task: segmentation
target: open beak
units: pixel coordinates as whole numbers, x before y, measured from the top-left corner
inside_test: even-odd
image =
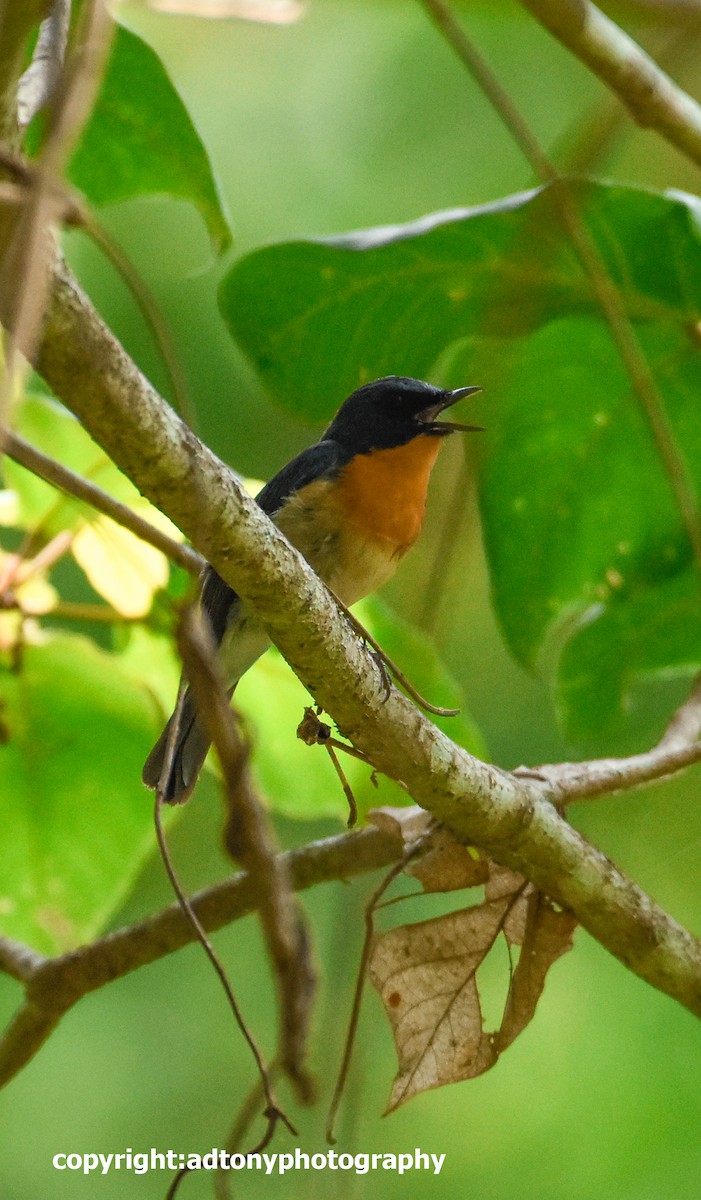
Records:
[[[427,426],[427,432],[446,434],[454,432],[475,432],[484,431],[484,427],[453,422],[445,422],[437,420],[440,414],[463,398],[477,394],[483,390],[480,386],[467,386],[445,393],[440,401],[417,414],[417,419]]]

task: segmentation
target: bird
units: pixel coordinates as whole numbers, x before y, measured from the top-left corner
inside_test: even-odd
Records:
[[[258,504],[346,607],[386,584],[420,534],[425,512],[429,477],[444,438],[457,431],[472,432],[482,427],[438,420],[442,413],[460,400],[483,390],[475,385],[446,390],[421,380],[389,375],[359,387],[343,403],[320,440],[297,455],[272,478],[255,497]],[[199,607],[207,620],[231,694],[241,677],[268,648],[271,641],[253,612],[209,564],[201,576]],[[143,770],[143,782],[169,804],[183,804],[193,791],[211,743],[199,720],[191,694],[187,690],[148,757]],[[168,769],[163,779],[167,749]]]

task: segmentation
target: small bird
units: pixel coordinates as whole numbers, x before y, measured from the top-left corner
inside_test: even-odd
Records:
[[[443,438],[453,432],[478,430],[482,427],[438,421],[440,414],[461,399],[482,390],[474,385],[447,391],[413,378],[389,376],[362,386],[347,398],[319,441],[292,459],[257,495],[257,502],[346,607],[378,589],[394,574],[399,562],[420,534],[425,511],[428,481]],[[209,623],[232,694],[237,682],[271,644],[268,635],[234,590],[208,565],[203,571],[200,604]],[[209,748],[209,738],[197,719],[194,703],[188,691],[145,762],[142,781],[152,789],[160,788],[165,803],[183,803],[192,792]],[[168,778],[161,779],[173,721],[177,720]]]

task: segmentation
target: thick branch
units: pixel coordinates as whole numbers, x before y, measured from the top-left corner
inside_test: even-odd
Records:
[[[547,781],[520,779],[474,759],[434,727],[395,689],[384,703],[383,682],[373,658],[353,634],[323,585],[216,457],[200,443],[153,390],[102,323],[62,263],[57,263],[38,365],[46,379],[127,475],[176,523],[220,573],[257,612],[277,645],[322,707],[377,768],[403,783],[413,798],[469,841],[523,874],[574,914],[604,946],[642,977],[701,1016],[701,945],[563,820],[552,805]]]
[[[696,164],[701,165],[701,106],[673,82],[669,76],[617,25],[588,0],[521,0],[524,6],[606,84],[628,109],[634,121],[644,128],[653,128]]]

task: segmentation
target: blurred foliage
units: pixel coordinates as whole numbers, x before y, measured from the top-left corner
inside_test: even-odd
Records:
[[[607,753],[648,745],[684,692],[683,674],[699,662],[698,583],[677,508],[609,337],[545,192],[514,198],[534,182],[496,116],[420,10],[402,0],[316,0],[298,25],[284,29],[168,18],[125,4],[106,82],[71,168],[72,181],[97,205],[138,197],[100,213],[152,288],[175,333],[201,434],[242,473],[266,477],[316,435],[299,423],[323,421],[358,380],[384,371],[480,383],[488,390],[470,412],[487,430],[467,443],[469,473],[451,444],[435,473],[425,535],[396,580],[358,613],[428,699],[464,710],[442,727],[463,744],[506,765],[573,754],[555,719],[556,700],[566,716],[566,735]],[[141,760],[175,694],[178,670],[169,636],[186,583],[162,561],[143,563],[104,522],[4,462],[3,545],[33,553],[67,533],[65,553],[28,579],[23,655],[17,651],[17,613],[2,614],[2,788],[3,826],[1,927],[45,950],[68,945],[172,901],[159,864],[149,860],[151,803],[138,782]],[[699,1046],[692,1017],[642,985],[580,934],[573,954],[556,967],[530,1031],[489,1077],[415,1101],[388,1122],[377,1121],[392,1072],[389,1036],[370,1000],[341,1129],[342,1149],[448,1152],[441,1177],[412,1177],[412,1194],[549,1197],[598,1198],[603,1188],[641,1200],[697,1196],[701,1091],[688,1063]],[[206,1148],[221,1142],[251,1069],[202,957],[194,948],[105,989],[70,1015],[14,1089],[3,1129],[1,1190],[12,1199],[126,1194],[121,1173],[95,1179],[51,1170],[51,1154],[72,1149]],[[699,260],[696,201],[653,190],[698,188],[696,169],[651,135],[632,130],[591,78],[520,9],[489,1],[459,5],[460,17],[556,161],[621,181],[580,187],[588,221],[630,311],[663,395],[675,437],[698,487],[698,376]],[[286,845],[340,829],[346,805],[325,751],[294,740],[306,694],[274,651],[249,673],[237,694],[256,743],[254,770]],[[701,835],[694,773],[635,795],[578,810],[575,822],[683,921],[699,922],[696,856]],[[337,1063],[360,939],[366,881],[309,895],[324,985],[314,1063],[326,1098]],[[18,427],[28,438],[137,508],[144,503],[68,415],[45,397],[30,396],[16,409]],[[165,375],[132,297],[81,234],[66,241],[82,280],[119,336],[159,386]],[[175,857],[187,889],[208,885],[231,870],[219,848],[217,788],[206,773],[193,803],[171,828]],[[273,1022],[270,980],[249,920],[218,935],[243,1005],[263,1031]],[[693,28],[667,7],[646,12],[643,40],[690,89],[701,84]],[[400,789],[381,780],[377,792],[363,763],[343,762],[361,805],[399,801]],[[374,1189],[378,1179],[323,1175],[308,1181],[319,1196]],[[301,1179],[246,1178],[247,1195],[291,1195]],[[200,219],[217,251],[230,239],[221,194],[232,212],[237,261],[216,267]],[[303,1150],[322,1149],[319,1108],[299,1116]],[[99,622],[68,620],[60,605],[110,605]],[[19,997],[15,983],[0,977],[0,1011],[8,1018]],[[384,224],[371,245],[328,235]],[[473,475],[477,474],[489,574],[476,532]],[[155,1199],[165,1193],[163,1175],[126,1184]],[[218,285],[225,313],[259,374],[232,343],[217,306]],[[382,1196],[405,1195],[407,1180],[383,1173]],[[210,1177],[185,1182],[194,1199],[212,1194]],[[419,920],[427,910],[410,899],[401,912]],[[138,580],[142,622],[129,607]]]
[[[98,934],[130,889],[146,855],[152,851],[152,815],[132,784],[150,747],[153,706],[147,693],[120,669],[119,663],[83,637],[57,635],[43,644],[25,646],[18,667],[2,666],[2,823],[3,827],[2,932],[46,952],[62,952]]]

